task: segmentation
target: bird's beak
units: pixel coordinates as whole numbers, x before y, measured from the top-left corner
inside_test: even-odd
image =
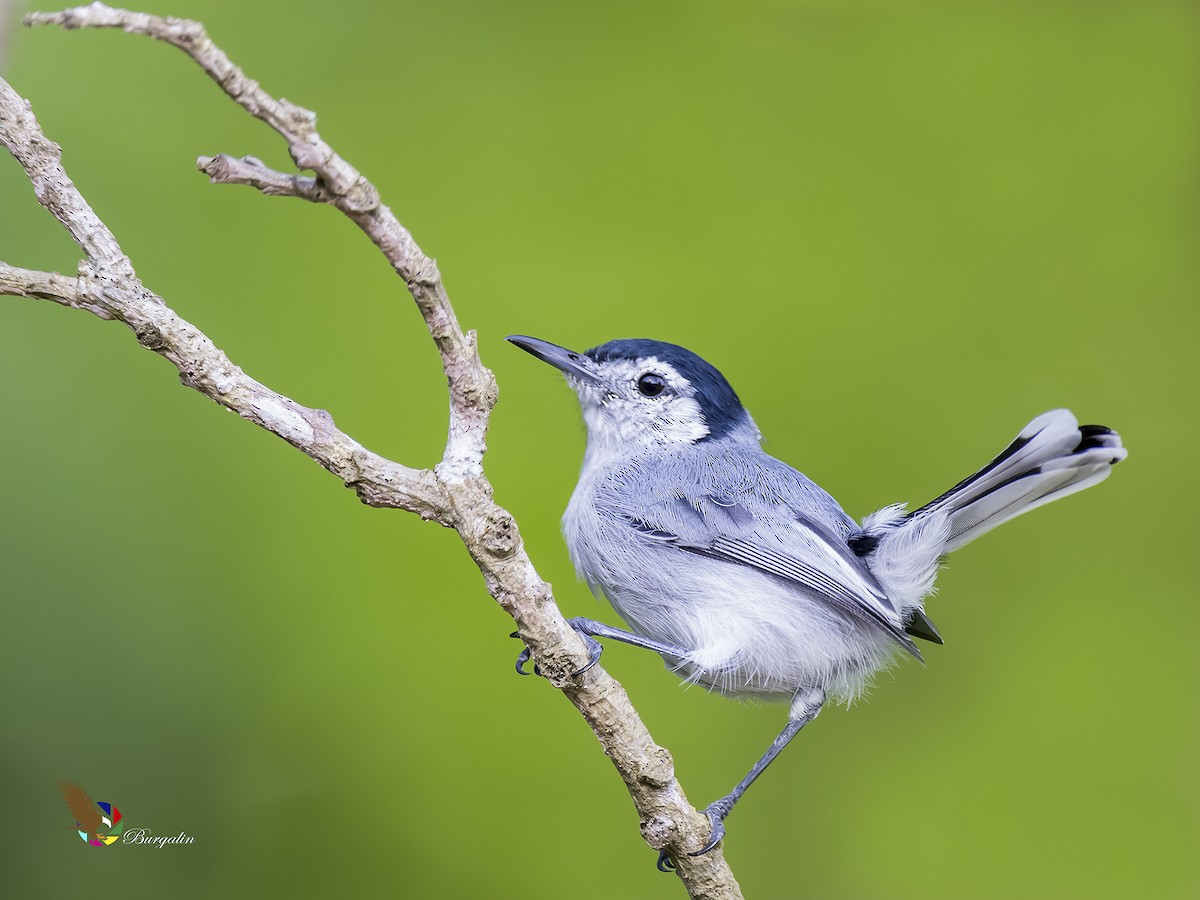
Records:
[[[546,341],[526,336],[512,335],[505,339],[536,357],[560,370],[570,377],[590,383],[596,383],[596,377],[590,369],[587,357]]]

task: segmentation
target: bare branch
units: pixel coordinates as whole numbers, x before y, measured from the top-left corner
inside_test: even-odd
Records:
[[[298,175],[288,175],[269,168],[262,161],[250,156],[235,158],[225,154],[214,157],[200,157],[197,161],[197,168],[209,176],[212,184],[237,184],[251,186],[269,196],[294,196],[316,203],[332,203],[335,197],[314,177]]]
[[[107,277],[138,283],[132,265],[122,252],[113,234],[94,212],[67,175],[61,163],[61,151],[57,144],[47,139],[38,125],[28,102],[21,98],[5,83],[0,104],[0,141],[23,167],[33,186],[36,198],[65,228],[91,262],[93,269]]]
[[[86,310],[103,319],[111,319],[112,315],[104,308],[87,303],[81,296],[76,279],[63,276],[57,273],[49,273],[10,266],[0,260],[0,294],[50,300],[64,306]]]
[[[127,324],[142,345],[169,360],[179,371],[182,382],[296,446],[356,490],[366,503],[410,510],[428,518],[444,519],[449,508],[444,490],[431,471],[406,468],[369,451],[337,429],[327,411],[307,408],[265,387],[238,368],[200,330],[175,314],[160,297],[143,287],[112,233],[103,225],[63,170],[58,146],[44,137],[28,103],[0,78],[0,142],[18,159],[34,186],[35,195],[88,253],[75,279],[0,264],[0,293],[47,299]]]
[[[65,226],[86,254],[76,279],[0,265],[0,293],[47,299],[126,323],[142,344],[175,364],[184,383],[287,441],[353,487],[367,504],[409,510],[454,528],[483,574],[489,593],[508,611],[545,675],[581,712],[623,779],[641,819],[644,839],[655,849],[670,848],[689,896],[714,900],[742,896],[719,848],[696,859],[686,854],[707,844],[710,824],[689,803],[675,778],[670,754],[654,742],[619,683],[599,667],[574,677],[588,657],[582,641],[561,616],[548,587],[533,568],[511,515],[495,504],[482,468],[487,422],[496,399],[495,379],[479,360],[474,334],[461,331],[436,267],[379,198],[376,188],[318,137],[314,114],[264,93],[214,45],[198,23],[118,10],[98,3],[57,13],[28,15],[27,24],[57,24],[65,28],[112,27],[153,37],[183,49],[242,107],[271,126],[287,141],[293,160],[315,176],[291,175],[272,170],[254,158],[202,157],[197,164],[214,182],[246,184],[267,194],[297,197],[338,207],[377,245],[412,294],[440,352],[449,384],[451,416],[444,458],[434,469],[411,469],[374,454],[337,429],[327,411],[306,408],[245,375],[208,338],[142,285],[116,240],[83,199],[62,168],[59,148],[44,137],[27,103],[0,79],[0,139],[26,170],[39,201]]]
[[[275,99],[249,78],[212,42],[199,22],[110,8],[98,2],[54,13],[31,13],[24,18],[27,25],[57,24],[67,29],[92,28],[120,28],[127,32],[146,35],[175,46],[192,58],[233,100],[285,138],[291,156],[299,168],[315,171],[318,183],[330,194],[326,201],[343,211],[371,238],[406,283],[438,347],[451,388],[451,421],[446,450],[438,471],[453,482],[481,476],[487,419],[496,396],[495,377],[480,363],[474,337],[460,331],[435,262],[423,254],[410,234],[380,201],[377,189],[318,136],[315,114],[284,99]]]
[[[315,129],[316,116],[312,113],[283,99],[276,100],[245,75],[207,35],[201,22],[171,17],[164,18],[145,13],[109,7],[100,2],[50,13],[33,12],[23,19],[26,25],[57,25],[68,30],[87,28],[118,28],[128,33],[146,35],[179,48],[199,64],[229,97],[286,139],[293,159],[299,168],[315,170],[337,195],[356,195],[359,208],[368,210],[379,205],[378,193],[355,169],[335,154],[331,147],[321,140]]]

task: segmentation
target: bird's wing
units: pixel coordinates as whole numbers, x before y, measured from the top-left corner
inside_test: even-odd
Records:
[[[87,793],[85,789],[76,783],[63,780],[58,783],[69,809],[75,820],[83,829],[90,833],[95,833],[102,823],[101,811]]]
[[[896,608],[865,564],[821,517],[831,518],[833,510],[844,515],[828,495],[807,493],[820,490],[796,471],[767,457],[771,464],[761,466],[755,479],[747,481],[744,469],[723,460],[716,466],[706,466],[707,481],[675,478],[669,494],[646,497],[633,508],[610,509],[650,539],[669,544],[687,552],[752,568],[785,580],[839,610],[877,625],[908,652],[920,659],[922,655],[907,635]],[[737,484],[718,484],[712,472],[725,472],[738,479]],[[663,485],[667,478],[642,483]],[[795,478],[795,484],[781,483],[782,478]]]

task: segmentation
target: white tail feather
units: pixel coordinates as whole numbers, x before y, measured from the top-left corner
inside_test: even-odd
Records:
[[[951,552],[999,525],[1025,512],[1095,484],[1107,477],[1113,465],[1126,457],[1118,434],[1100,426],[1080,426],[1071,411],[1060,409],[1042,414],[1027,425],[1005,451],[986,467],[913,514],[917,517],[935,511],[944,511],[948,516],[951,529],[942,553]]]
[[[1029,423],[1006,449],[988,465],[931,502],[907,515],[902,506],[888,506],[864,520],[862,533],[850,541],[855,550],[868,558],[868,564],[904,617],[921,608],[921,599],[931,593],[939,558],[1022,513],[1095,484],[1107,477],[1113,465],[1127,457],[1118,434],[1103,426],[1080,426],[1071,411],[1060,409],[1042,414]]]

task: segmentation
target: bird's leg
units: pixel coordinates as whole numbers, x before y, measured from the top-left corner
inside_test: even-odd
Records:
[[[699,856],[711,851],[725,836],[724,820],[749,787],[799,731],[817,716],[825,700],[825,695],[822,690],[813,688],[799,690],[792,700],[788,723],[745,777],[725,796],[710,804],[704,811],[711,823],[711,835],[708,844],[700,850],[688,855]],[[664,849],[659,855],[658,868],[662,871],[668,871],[673,865]]]
[[[567,620],[572,628],[582,636],[589,650],[589,662],[572,674],[578,676],[597,664],[602,652],[602,646],[595,638],[599,637],[615,640],[682,660],[687,657],[688,651],[676,646],[641,636],[633,633],[609,626],[597,621],[581,617]],[[527,675],[524,666],[529,660],[531,654],[527,646],[518,657],[516,664],[517,673]],[[535,663],[534,674],[540,674]],[[511,637],[519,637],[518,633],[514,632]]]

